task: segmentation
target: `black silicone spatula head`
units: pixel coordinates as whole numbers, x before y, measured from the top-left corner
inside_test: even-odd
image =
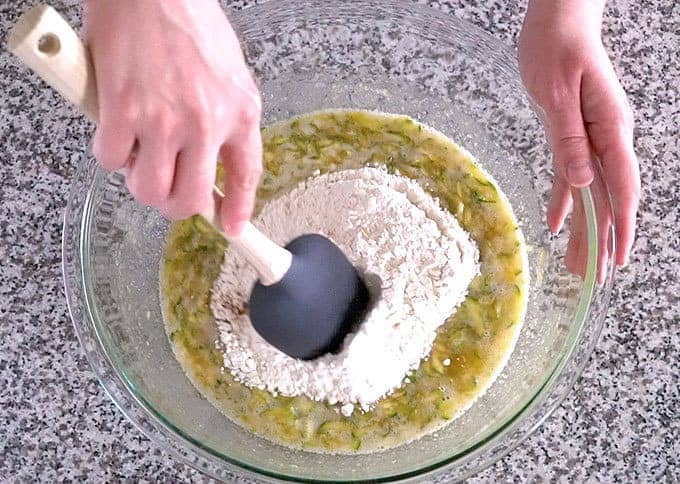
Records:
[[[280,281],[271,285],[264,285],[259,281],[254,285],[249,302],[249,315],[254,328],[267,341],[281,351],[295,358],[308,360],[338,349],[349,332],[365,316],[369,302],[369,293],[366,285],[357,270],[333,242],[319,234],[309,234],[294,239],[285,247],[293,256],[289,270]]]
[[[269,343],[290,356],[300,359],[313,359],[325,353],[335,351],[355,325],[363,318],[368,308],[369,296],[367,287],[356,269],[335,244],[325,237],[315,234],[304,235],[293,240],[285,248],[278,245],[250,223],[246,223],[239,235],[234,237],[225,236],[233,249],[246,259],[258,273],[258,282],[254,285],[249,301],[249,316],[255,330]],[[204,215],[215,227],[219,226],[219,210],[215,208]]]

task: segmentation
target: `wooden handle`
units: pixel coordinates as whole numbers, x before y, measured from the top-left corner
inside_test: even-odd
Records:
[[[240,235],[235,239],[231,240],[231,245],[235,247],[258,272],[260,282],[266,286],[272,285],[280,281],[288,271],[292,262],[292,254],[287,250],[279,246],[266,236],[253,225],[249,221],[243,229]]]
[[[9,35],[8,42],[9,50],[17,56],[29,67],[51,86],[92,119],[96,121],[98,117],[98,109],[95,73],[90,59],[89,52],[76,33],[61,15],[52,8],[45,5],[39,5],[32,8],[20,17]]]
[[[249,222],[245,225],[238,237],[233,238],[226,235],[221,229],[220,214],[220,205],[224,195],[218,187],[214,187],[214,206],[208,208],[201,215],[238,250],[257,271],[261,283],[267,287],[280,281],[288,271],[292,262],[292,255],[289,251],[275,243]]]
[[[94,121],[98,121],[98,105],[95,73],[90,57],[90,53],[77,34],[68,23],[56,10],[46,5],[37,5],[29,10],[20,17],[8,36],[8,50],[18,57],[41,78]],[[215,204],[202,214],[254,267],[258,272],[261,282],[266,285],[271,285],[281,280],[291,266],[292,254],[269,239],[249,222],[237,238],[228,237],[222,230],[219,214],[220,201],[223,196],[219,188],[215,187]]]
[[[207,209],[203,217],[225,237],[256,270],[259,276],[259,280],[263,285],[268,286],[279,282],[289,270],[292,262],[292,255],[289,251],[275,243],[261,232],[250,221],[246,224],[238,237],[232,238],[226,236],[219,227],[219,213],[219,205],[221,200],[219,196],[215,196],[215,209]]]

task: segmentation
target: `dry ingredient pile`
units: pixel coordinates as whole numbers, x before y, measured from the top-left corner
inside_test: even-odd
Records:
[[[357,405],[367,412],[373,403],[401,386],[408,372],[415,369],[431,350],[438,329],[465,298],[469,284],[479,272],[479,250],[451,213],[445,210],[414,181],[378,168],[365,167],[311,177],[288,193],[267,203],[254,223],[280,245],[304,233],[319,233],[331,239],[365,275],[375,301],[369,314],[356,333],[348,335],[339,353],[325,355],[313,361],[296,360],[280,352],[261,338],[252,327],[245,305],[251,288],[257,277],[255,271],[234,251],[228,250],[212,290],[211,308],[217,322],[225,366],[239,382],[251,387],[286,396],[302,395],[337,406],[348,417]]]

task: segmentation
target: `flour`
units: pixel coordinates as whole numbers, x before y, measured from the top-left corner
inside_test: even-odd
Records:
[[[315,400],[336,404],[343,415],[350,415],[357,404],[365,411],[375,402],[400,386],[408,372],[416,368],[430,352],[437,330],[464,299],[470,282],[479,272],[477,248],[450,213],[444,209],[414,181],[376,168],[363,168],[342,171],[310,178],[287,194],[268,203],[253,223],[278,243],[283,244],[304,233],[319,233],[331,239],[364,274],[372,292],[379,295],[371,311],[357,332],[348,336],[339,354],[328,354],[311,361],[296,360],[282,353],[267,343],[255,332],[243,308],[257,276],[254,270],[234,251],[227,250],[220,274],[213,287],[211,307],[218,324],[225,365],[239,383],[287,396],[305,395]]]

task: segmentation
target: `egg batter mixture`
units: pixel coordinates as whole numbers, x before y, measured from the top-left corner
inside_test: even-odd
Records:
[[[490,385],[506,363],[518,336],[525,310],[528,279],[523,238],[509,204],[494,181],[474,161],[466,151],[442,135],[406,117],[369,112],[345,110],[313,113],[273,125],[263,131],[265,173],[258,193],[259,209],[268,201],[280,197],[310,177],[343,170],[374,167],[414,180],[456,218],[478,248],[480,273],[471,281],[464,301],[437,330],[429,352],[403,379],[398,388],[362,410],[361,406],[343,413],[336,402],[318,401],[304,395],[288,396],[244,384],[225,365],[225,348],[220,342],[218,325],[211,309],[212,291],[227,249],[225,241],[197,217],[173,224],[166,244],[161,280],[166,329],[175,355],[194,385],[230,419],[264,438],[292,447],[321,452],[342,453],[374,452],[399,445],[439,429],[466,410]]]

